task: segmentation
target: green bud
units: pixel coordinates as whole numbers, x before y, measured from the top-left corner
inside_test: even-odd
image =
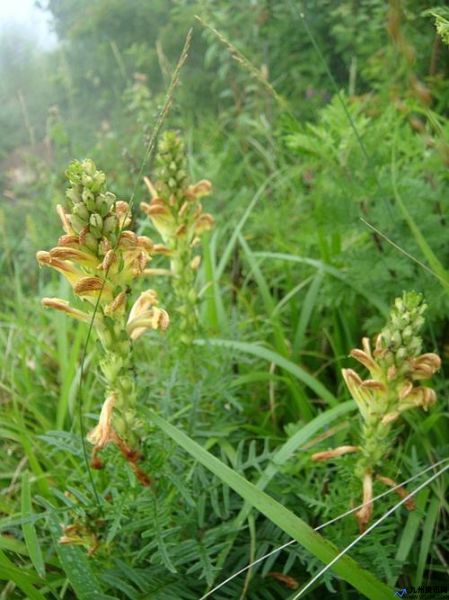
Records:
[[[95,213],[90,215],[90,217],[89,222],[91,227],[99,230],[102,231],[103,227],[103,220],[102,218],[99,214]]]
[[[75,204],[81,202],[81,195],[78,189],[76,188],[69,188],[66,192],[66,197],[69,201],[71,203]]]
[[[90,232],[88,232],[85,236],[84,241],[84,245],[92,251],[96,253],[97,253],[98,249],[98,241],[96,237]]]
[[[75,233],[79,234],[84,227],[86,227],[86,221],[77,215],[76,214],[72,214],[71,216],[70,214],[70,219],[71,225]]]
[[[116,232],[116,231],[118,227],[118,220],[116,216],[114,215],[109,215],[104,219],[103,224],[103,234],[107,237],[111,234]]]
[[[82,195],[82,199],[85,204],[90,212],[96,211],[95,210],[96,206],[94,194],[88,189],[84,189]]]
[[[79,203],[75,205],[73,209],[72,214],[75,215],[84,222],[85,226],[89,220],[89,212],[85,205],[83,203]]]

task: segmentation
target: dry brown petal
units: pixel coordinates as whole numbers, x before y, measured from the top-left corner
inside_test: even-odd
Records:
[[[395,487],[394,492],[399,495],[401,499],[403,499],[408,496],[408,492],[403,486],[397,487],[397,483],[393,480],[387,477],[377,475],[375,478],[385,485],[392,488]],[[415,510],[416,506],[413,498],[409,498],[404,504],[408,510]]]
[[[52,308],[59,311],[69,315],[70,316],[84,322],[89,322],[91,318],[88,314],[84,312],[74,308],[70,306],[69,302],[65,300],[57,298],[42,298],[41,302],[44,307],[48,308]]]
[[[346,446],[341,446],[335,449],[321,452],[315,453],[311,456],[311,460],[316,461],[324,461],[329,459],[334,458],[350,453],[354,453],[359,451],[361,449],[357,446],[352,446],[348,445]]]

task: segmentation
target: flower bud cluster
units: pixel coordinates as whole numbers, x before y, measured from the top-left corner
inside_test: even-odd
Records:
[[[152,198],[150,203],[141,203],[141,207],[148,216],[163,239],[166,249],[166,254],[170,257],[173,286],[177,301],[177,311],[180,316],[181,342],[190,343],[197,324],[196,308],[197,296],[194,284],[194,275],[200,264],[200,255],[194,255],[194,249],[200,242],[200,235],[213,227],[214,219],[210,214],[204,212],[200,200],[211,192],[211,183],[204,179],[195,184],[190,184],[187,172],[184,144],[179,136],[174,132],[169,131],[162,136],[156,161],[157,166],[156,173],[157,179],[155,187],[147,177],[145,181]]]
[[[94,445],[92,465],[98,468],[103,465],[96,454],[109,443],[114,443],[126,458],[140,480],[144,482],[149,479],[138,470],[134,453],[128,447],[122,436],[133,435],[135,393],[131,361],[132,342],[149,329],[166,329],[169,321],[167,313],[158,306],[157,294],[152,289],[143,292],[129,312],[127,305],[133,282],[142,275],[151,256],[157,249],[149,238],[136,235],[133,231],[125,229],[131,223],[130,208],[126,202],[116,200],[115,195],[106,190],[106,174],[97,170],[92,160],[73,161],[66,172],[70,186],[67,192],[67,208],[57,207],[65,233],[60,238],[57,246],[48,252],[42,250],[36,254],[39,264],[53,267],[69,280],[75,294],[85,303],[85,311],[72,307],[67,301],[57,298],[44,298],[42,302],[44,306],[58,310],[76,319],[87,322],[92,320],[104,352],[100,365],[106,384],[106,399],[103,405],[98,425],[90,432],[88,438]]]
[[[436,402],[436,393],[429,387],[415,383],[431,378],[441,365],[440,357],[433,353],[420,354],[422,347],[422,340],[419,333],[425,321],[423,315],[427,307],[420,294],[409,292],[396,299],[387,324],[376,339],[373,351],[368,337],[362,340],[363,349],[353,349],[350,355],[368,369],[370,377],[364,380],[352,369],[343,369],[342,373],[346,384],[359,409],[363,421],[359,446],[344,447],[353,450],[321,452],[313,456],[314,460],[323,460],[350,452],[360,452],[360,458],[356,466],[355,473],[363,482],[364,498],[368,503],[357,514],[361,529],[365,528],[371,516],[372,510],[370,501],[373,475],[383,463],[394,442],[394,435],[392,425],[404,411],[416,408],[422,408],[426,410]]]

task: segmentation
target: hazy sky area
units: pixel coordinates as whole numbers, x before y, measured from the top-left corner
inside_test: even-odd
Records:
[[[0,0],[0,35],[3,30],[10,28],[19,28],[29,32],[39,43],[42,47],[49,48],[53,47],[56,43],[57,39],[52,30],[50,22],[51,18],[50,14],[43,11],[35,6],[35,0]],[[45,0],[41,3],[45,6]]]

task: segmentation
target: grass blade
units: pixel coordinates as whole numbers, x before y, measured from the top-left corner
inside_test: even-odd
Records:
[[[25,593],[25,598],[32,600],[46,600],[44,595],[39,592],[34,586],[33,583],[38,583],[38,578],[33,577],[32,575],[28,573],[22,568],[17,567],[8,559],[4,553],[0,550],[0,580],[7,581],[12,581],[21,590]]]
[[[435,497],[431,499],[428,507],[426,517],[423,528],[423,531],[420,549],[416,573],[414,581],[414,586],[421,586],[427,559],[433,538],[433,534],[440,507],[440,503],[438,498]]]
[[[38,574],[41,578],[45,578],[45,566],[42,553],[39,542],[34,523],[32,520],[28,522],[24,521],[22,525],[22,529],[27,549],[32,563]],[[21,504],[22,516],[23,518],[32,517],[33,514],[29,478],[28,472],[24,472],[22,476]]]

